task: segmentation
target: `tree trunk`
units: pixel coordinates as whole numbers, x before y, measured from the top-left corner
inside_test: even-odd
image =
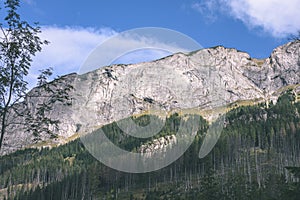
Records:
[[[1,130],[0,145],[0,149],[1,151],[2,144],[4,137],[6,126],[5,122],[6,118],[7,110],[5,107],[2,117]]]

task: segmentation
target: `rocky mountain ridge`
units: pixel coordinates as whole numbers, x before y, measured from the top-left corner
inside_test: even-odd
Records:
[[[210,121],[214,119],[229,109],[228,105],[243,103],[248,104],[273,100],[276,101],[281,89],[291,86],[299,92],[300,76],[300,41],[295,41],[276,48],[268,59],[260,60],[251,58],[249,54],[233,49],[220,46],[204,49],[187,54],[179,53],[154,61],[129,65],[113,65],[100,68],[82,75],[72,74],[63,77],[64,81],[73,85],[74,89],[71,94],[72,99],[72,106],[64,106],[58,103],[49,114],[52,118],[60,120],[59,128],[53,131],[59,135],[56,140],[50,139],[44,134],[42,138],[45,142],[34,143],[34,136],[24,131],[22,125],[11,125],[4,139],[4,145],[0,153],[5,154],[26,147],[34,147],[61,144],[67,142],[71,138],[90,131],[105,124],[122,119],[129,116],[143,113],[166,114],[173,112],[197,112]],[[30,107],[33,113],[36,104],[43,99],[37,98],[25,99],[24,105]],[[24,121],[23,117],[15,117],[13,121]],[[34,92],[40,88],[34,88],[31,92]]]

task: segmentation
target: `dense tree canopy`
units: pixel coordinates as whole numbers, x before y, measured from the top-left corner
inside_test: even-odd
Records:
[[[85,149],[79,139],[65,145],[51,149],[29,149],[17,152],[0,158],[0,187],[4,189],[11,199],[95,199],[103,198],[110,199],[236,199],[298,199],[300,192],[299,176],[300,152],[300,102],[296,103],[292,93],[288,92],[281,96],[276,104],[268,107],[264,104],[239,107],[226,114],[226,126],[223,130],[219,141],[211,153],[203,159],[198,158],[199,150],[207,129],[207,124],[203,119],[202,126],[193,144],[184,155],[170,166],[154,172],[142,174],[130,174],[121,172],[108,168],[92,157]],[[126,136],[117,126],[115,122],[104,127],[105,132],[110,139],[124,149],[135,151],[142,144],[150,142],[153,138],[139,140]],[[174,114],[168,118],[165,126],[157,137],[163,137],[174,132],[182,119],[180,115]],[[140,124],[147,124],[148,116],[143,116],[133,119]]]

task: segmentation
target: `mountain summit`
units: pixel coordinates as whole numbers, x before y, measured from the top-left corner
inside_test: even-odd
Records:
[[[113,65],[100,68],[82,75],[70,74],[60,78],[65,82],[73,84],[74,89],[70,94],[72,98],[72,106],[57,104],[49,114],[51,118],[60,120],[59,128],[52,131],[59,135],[57,139],[49,139],[47,135],[42,135],[42,142],[34,142],[35,138],[29,133],[24,132],[22,125],[10,125],[9,130],[4,139],[4,144],[0,154],[6,154],[25,147],[51,146],[65,143],[79,134],[88,132],[105,124],[133,115],[145,113],[151,113],[159,115],[163,113],[181,112],[198,113],[209,121],[213,121],[220,115],[237,106],[254,104],[264,102],[276,101],[281,92],[287,89],[292,89],[299,94],[300,76],[300,41],[294,41],[274,49],[269,58],[263,59],[251,58],[249,54],[230,48],[220,46],[199,50],[188,54],[178,53],[155,61],[128,65]],[[40,98],[28,98],[24,100],[23,105],[19,105],[20,109],[26,104],[34,114],[36,105],[44,99]],[[22,117],[18,117],[13,120],[19,122],[25,121]],[[33,88],[29,93],[36,93],[40,88]]]

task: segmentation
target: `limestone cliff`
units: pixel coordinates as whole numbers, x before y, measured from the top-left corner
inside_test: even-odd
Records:
[[[72,98],[72,106],[55,105],[50,115],[61,122],[58,130],[52,130],[60,136],[56,139],[51,141],[52,145],[67,142],[69,138],[76,134],[90,131],[96,127],[136,114],[151,112],[172,112],[176,111],[197,112],[203,115],[207,120],[213,120],[221,113],[225,112],[233,103],[237,105],[242,102],[253,103],[275,100],[279,94],[280,89],[290,85],[298,87],[300,83],[300,41],[293,41],[275,49],[269,58],[260,60],[251,58],[249,54],[233,49],[220,46],[204,49],[187,54],[179,53],[151,62],[128,65],[114,65],[100,68],[82,75],[71,74],[63,77],[64,81],[74,85],[74,90],[70,94]],[[24,132],[22,125],[10,125],[4,140],[4,146],[1,153],[8,153],[24,147],[32,146],[34,138],[31,134]],[[27,98],[23,104],[33,108],[42,98]],[[25,121],[20,116],[13,121]],[[39,143],[40,146],[49,145],[49,143]],[[40,88],[34,88],[31,93],[36,92]],[[47,136],[43,136],[43,140],[47,140]]]

